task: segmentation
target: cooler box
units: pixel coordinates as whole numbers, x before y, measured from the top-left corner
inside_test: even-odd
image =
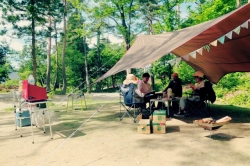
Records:
[[[30,126],[31,125],[30,114],[28,110],[26,111],[22,111],[21,116],[20,116],[20,112],[16,112],[16,119],[17,117],[16,122],[19,127],[21,126],[20,121],[22,121],[22,127],[25,126]],[[19,120],[21,119],[17,119],[20,117],[25,117],[26,118]]]
[[[24,80],[23,83],[22,87],[23,89],[22,97],[26,100],[31,102],[34,101],[43,101],[48,99],[46,90],[45,88],[34,85],[29,84],[28,81],[29,80]]]
[[[161,123],[159,122],[164,122],[165,124],[166,120],[166,110],[160,110],[158,111],[154,111],[153,114],[153,121],[156,122]]]

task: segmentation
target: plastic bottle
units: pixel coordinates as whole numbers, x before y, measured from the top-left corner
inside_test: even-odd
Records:
[[[172,90],[173,89],[169,88],[167,90],[168,99],[172,99]]]
[[[33,76],[33,75],[30,74],[28,78],[28,83],[32,85],[35,85],[35,80]]]

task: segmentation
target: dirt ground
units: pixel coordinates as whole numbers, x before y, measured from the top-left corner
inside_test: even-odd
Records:
[[[4,111],[5,108],[11,108],[13,105],[9,96],[0,96],[1,111],[0,122],[0,165],[3,166],[29,166],[44,165],[55,166],[59,165],[80,166],[136,166],[140,165],[147,166],[158,165],[181,166],[179,165],[206,166],[216,165],[223,166],[248,166],[250,162],[250,123],[231,123],[222,127],[218,131],[214,132],[210,139],[210,132],[192,124],[192,117],[175,119],[173,118],[167,122],[167,134],[137,134],[137,125],[132,119],[127,116],[120,122],[119,115],[120,109],[119,104],[104,104],[118,98],[116,94],[108,94],[96,95],[93,96],[104,102],[93,105],[88,104],[88,109],[84,111],[76,110],[66,112],[65,110],[58,110],[53,113],[52,121],[53,139],[51,139],[48,125],[46,125],[46,133],[43,133],[43,128],[33,127],[34,131],[34,144],[32,144],[31,127],[22,127],[23,137],[20,137],[21,131],[18,127],[15,131],[13,111]],[[62,97],[56,99],[57,104],[65,105],[65,101]],[[92,108],[100,108],[99,112]],[[70,129],[72,126],[75,130]],[[76,133],[77,127],[79,129]]]

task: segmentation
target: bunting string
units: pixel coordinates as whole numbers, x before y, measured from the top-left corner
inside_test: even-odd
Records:
[[[210,52],[211,48],[210,46],[212,46],[217,47],[218,45],[218,41],[220,44],[224,44],[225,42],[226,37],[231,40],[232,40],[233,36],[233,32],[238,35],[239,35],[241,31],[241,27],[242,28],[248,29],[249,27],[249,25],[250,19],[246,21],[242,24],[232,30],[226,34],[220,37],[214,41],[198,49],[183,56],[181,58],[187,61],[189,61],[190,57],[190,56],[195,59],[197,58],[197,52],[198,54],[198,55],[202,55],[203,51],[204,50],[208,52]],[[172,61],[171,63],[173,63]]]

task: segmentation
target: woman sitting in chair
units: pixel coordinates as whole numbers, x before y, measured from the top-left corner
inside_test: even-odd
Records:
[[[134,96],[135,102],[139,103],[143,103],[144,101],[144,94],[138,89],[137,84],[139,81],[137,77],[133,74],[129,74],[125,77],[127,78],[123,81],[123,85],[128,85],[132,83],[134,84],[134,93],[135,91]]]
[[[197,71],[193,74],[194,80],[195,78],[196,85],[190,84],[189,87],[193,89],[194,95],[191,97],[184,97],[180,98],[180,104],[179,102],[180,108],[180,109],[178,113],[176,114],[174,114],[174,116],[181,117],[186,117],[184,116],[189,114],[185,111],[185,108],[187,100],[194,101],[200,101],[200,90],[202,87],[203,89],[205,85],[204,82],[204,75],[201,71]]]

